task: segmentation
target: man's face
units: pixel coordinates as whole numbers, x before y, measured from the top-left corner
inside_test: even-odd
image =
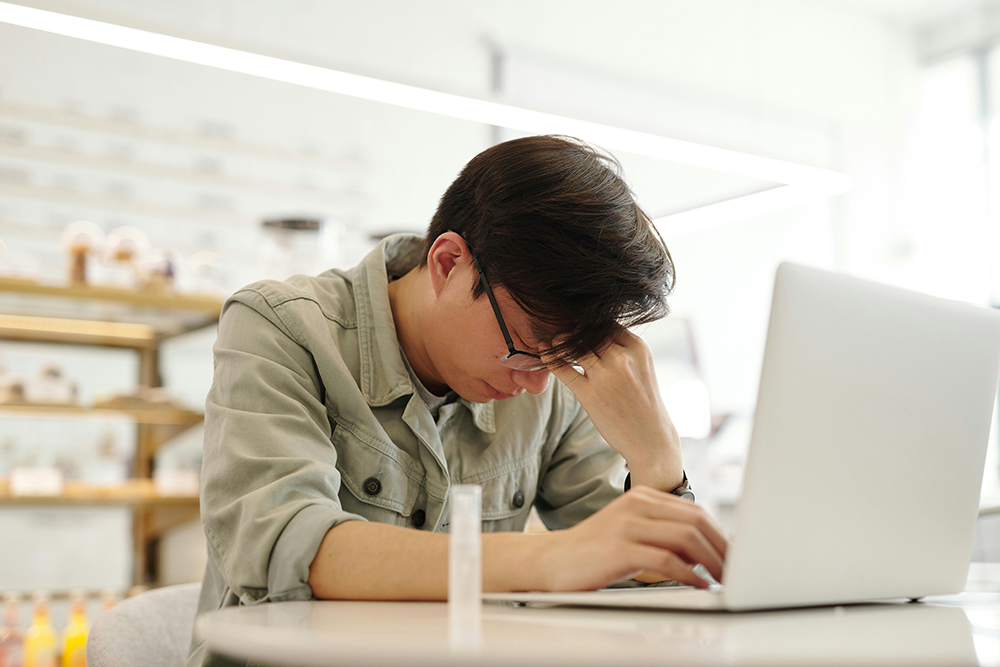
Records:
[[[471,263],[455,265],[446,286],[439,292],[431,339],[427,341],[427,350],[443,382],[465,399],[475,402],[506,399],[527,392],[537,395],[545,390],[549,381],[549,371],[545,369],[534,371],[518,371],[501,365],[500,360],[509,352],[496,317],[487,297],[473,298],[471,288],[480,278]],[[521,310],[503,288],[494,288],[494,295],[515,347],[523,351],[538,353],[540,342],[532,337],[529,317]]]

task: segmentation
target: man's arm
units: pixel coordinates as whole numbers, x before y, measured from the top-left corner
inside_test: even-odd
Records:
[[[627,461],[633,486],[642,485],[669,492],[682,484],[684,475],[681,456],[680,439],[663,402],[656,380],[653,355],[642,339],[623,328],[612,342],[601,352],[576,361],[586,370],[583,376],[569,365],[551,365],[551,372],[572,391],[605,441]]]
[[[204,458],[202,472],[201,515],[212,560],[228,587],[245,604],[270,601],[309,599],[312,594],[307,582],[309,566],[324,535],[331,527],[349,519],[358,524],[364,517],[344,511],[338,499],[340,480],[327,409],[321,397],[320,383],[311,354],[294,340],[264,296],[256,289],[243,289],[228,300],[221,317],[216,345],[214,381],[206,403]]]
[[[389,600],[441,600],[447,598],[448,566],[448,535],[379,523],[345,522],[327,533],[310,568],[309,581],[315,596],[328,599]],[[538,540],[522,539],[531,536],[518,533],[488,533],[483,535],[483,557],[484,591],[539,590],[543,588],[541,573],[537,568],[540,544]]]
[[[638,486],[576,526],[545,534],[501,533],[483,534],[483,589],[487,592],[592,590],[643,571],[657,573],[661,579],[671,579],[702,588],[709,585],[692,571],[694,564],[702,563],[716,579],[721,579],[727,543],[718,524],[702,508],[667,493]],[[309,582],[315,596],[328,599],[403,600],[441,600],[447,597],[448,536],[390,525],[347,521],[328,531],[310,567]]]

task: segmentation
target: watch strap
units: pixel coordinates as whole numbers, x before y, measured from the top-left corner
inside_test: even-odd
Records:
[[[686,471],[682,471],[683,477],[682,483],[674,489],[669,492],[694,503],[695,500],[695,495],[692,489],[689,481],[686,475]],[[631,473],[629,472],[626,477],[624,484],[624,491],[626,492],[630,490],[631,486]]]

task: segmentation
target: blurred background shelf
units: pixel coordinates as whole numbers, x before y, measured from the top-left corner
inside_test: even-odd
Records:
[[[140,424],[168,425],[189,427],[201,422],[204,418],[203,414],[189,410],[161,409],[137,409],[31,404],[0,404],[0,415],[6,414],[43,417],[47,419],[106,418],[125,416]]]
[[[164,495],[159,493],[151,479],[130,479],[116,485],[98,485],[71,481],[65,482],[61,493],[57,495],[15,495],[11,493],[9,480],[0,478],[0,505],[44,506],[73,505],[123,506],[154,508],[184,508],[197,510],[199,499],[197,495]]]
[[[7,416],[25,418],[56,419],[115,419],[126,418],[144,426],[142,432],[145,443],[145,456],[150,457],[154,456],[161,446],[186,430],[203,422],[204,415],[195,411],[182,409],[88,407],[64,405],[16,404],[0,404],[0,418]],[[141,471],[146,472],[145,465]]]
[[[51,284],[0,276],[0,340],[124,348],[136,351],[139,358],[137,384],[139,388],[161,388],[160,345],[169,338],[217,325],[224,301],[214,296],[155,292],[104,286]],[[154,457],[161,445],[204,420],[202,413],[170,406],[159,408],[154,404],[129,406],[134,397],[123,397],[121,406],[90,407],[66,405],[0,404],[0,416],[46,419],[132,419],[136,424],[136,447],[131,479],[111,487],[68,481],[57,496],[12,496],[7,480],[0,481],[0,507],[123,506],[132,509],[133,541],[133,585],[158,584],[157,545],[165,531],[199,519],[198,495],[165,495],[158,493],[153,481]]]
[[[222,302],[216,296],[193,294],[173,294],[149,292],[126,288],[96,285],[52,285],[30,280],[0,276],[0,293],[19,293],[88,300],[116,302],[140,307],[174,311],[192,311],[217,316],[221,311]]]
[[[75,285],[54,285],[15,278],[0,276],[0,339],[124,347],[133,349],[155,347],[163,340],[214,325],[221,313],[223,302],[220,298],[208,295],[159,293],[107,286]]]
[[[135,140],[151,141],[158,143],[269,160],[275,160],[339,171],[364,169],[365,165],[362,160],[345,156],[325,155],[313,151],[297,150],[236,139],[209,132],[194,132],[171,128],[160,127],[124,119],[103,117],[74,111],[62,110],[40,105],[11,100],[1,100],[0,105],[0,117],[8,119],[38,123]]]
[[[347,191],[332,191],[295,184],[287,184],[261,179],[252,179],[211,172],[201,169],[139,161],[117,156],[87,154],[58,147],[34,146],[23,144],[0,143],[0,157],[40,162],[152,179],[167,179],[211,187],[218,187],[258,194],[268,194],[276,196],[291,196],[308,200],[317,199],[326,203],[339,204],[355,195]]]

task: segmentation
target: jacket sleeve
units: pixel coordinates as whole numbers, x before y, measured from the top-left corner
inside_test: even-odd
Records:
[[[341,483],[322,384],[309,351],[297,343],[274,309],[256,292],[246,288],[232,297],[224,307],[214,352],[214,379],[206,404],[206,423],[201,495],[201,514],[210,553],[231,591],[244,604],[312,598],[308,570],[327,531],[345,520],[365,520],[362,516],[344,512],[337,497]]]
[[[567,389],[560,385],[558,389],[560,396],[556,411],[568,415],[554,451],[543,466],[535,506],[543,522],[550,529],[560,529],[572,526],[587,518],[623,493],[623,486],[626,473],[624,459],[610,447],[594,426],[589,416]]]

